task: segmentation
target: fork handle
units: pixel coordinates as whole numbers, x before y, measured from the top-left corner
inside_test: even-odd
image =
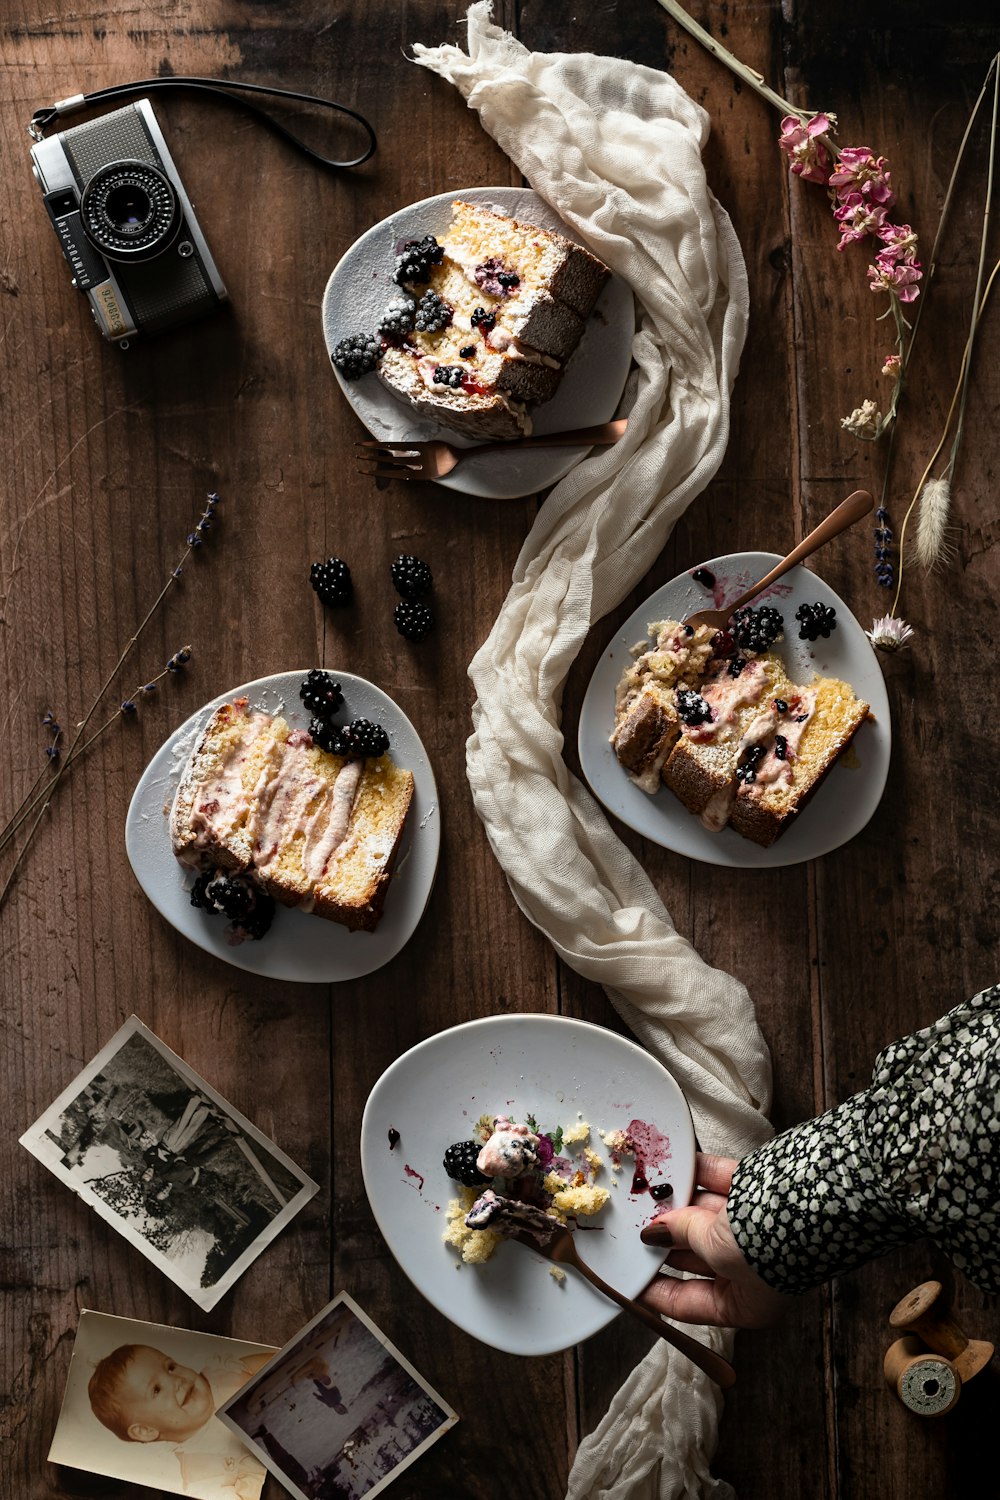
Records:
[[[517,439],[491,442],[462,451],[464,456],[532,447],[540,447],[612,445],[619,440],[626,430],[628,418],[621,418],[594,426],[556,434],[540,434]]]
[[[604,1282],[595,1271],[578,1257],[574,1262],[587,1279],[605,1295],[645,1324],[678,1350],[723,1389],[729,1389],[735,1384],[736,1374],[731,1364],[722,1356],[696,1339],[665,1322],[656,1314]]]
[[[777,565],[742,596],[726,608],[730,616],[796,565],[870,512],[874,505],[873,496],[867,491],[859,490],[854,492],[838,506]]]

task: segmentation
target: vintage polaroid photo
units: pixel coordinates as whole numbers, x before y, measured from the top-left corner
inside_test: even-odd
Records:
[[[459,1420],[457,1414],[416,1371],[348,1294],[341,1292],[217,1413],[220,1420],[243,1438],[298,1500],[371,1500]]]
[[[20,1140],[25,1147],[203,1308],[211,1309],[319,1188],[293,1161],[133,1016]]]
[[[48,1461],[202,1500],[259,1500],[267,1471],[234,1432],[215,1418],[214,1408],[238,1391],[274,1355],[274,1347],[87,1311],[80,1318],[61,1410]]]

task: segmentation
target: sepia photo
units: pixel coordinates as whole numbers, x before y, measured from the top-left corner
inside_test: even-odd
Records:
[[[21,1139],[23,1145],[206,1310],[211,1308],[318,1189],[299,1167],[133,1016]]]
[[[298,1500],[371,1500],[458,1420],[456,1413],[421,1377],[349,1295],[343,1291],[250,1382],[218,1412],[220,1420],[241,1435]]]
[[[215,1418],[215,1408],[239,1390],[275,1353],[273,1347],[83,1310],[76,1335],[61,1411],[49,1454],[50,1462],[203,1500],[259,1500],[267,1470],[230,1429]]]

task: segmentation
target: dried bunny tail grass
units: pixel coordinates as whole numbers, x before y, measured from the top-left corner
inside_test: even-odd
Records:
[[[948,523],[951,507],[951,491],[949,479],[938,478],[926,481],[920,496],[914,550],[915,560],[927,570],[949,560],[954,554],[955,550],[948,539]]]

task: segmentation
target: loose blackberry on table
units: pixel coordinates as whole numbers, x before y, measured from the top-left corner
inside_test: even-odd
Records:
[[[335,606],[349,604],[353,598],[353,586],[350,569],[346,562],[336,557],[331,557],[325,562],[314,562],[310,570],[310,584],[322,602],[327,605]]]
[[[375,369],[382,352],[382,346],[379,338],[371,334],[357,333],[340,340],[335,346],[331,358],[336,369],[348,380],[358,379]]]
[[[432,266],[440,263],[443,257],[443,249],[433,235],[427,235],[421,239],[407,241],[396,256],[393,280],[399,285],[427,283]]]
[[[456,1143],[448,1147],[444,1154],[443,1165],[448,1177],[468,1187],[479,1186],[491,1180],[477,1169],[476,1162],[481,1148],[475,1141],[468,1140]]]
[[[428,565],[416,556],[409,554],[400,554],[391,565],[391,575],[393,584],[397,592],[405,599],[413,601],[430,591],[432,584],[432,574]]]
[[[737,646],[745,651],[766,652],[783,633],[784,621],[780,612],[769,606],[762,606],[756,610],[748,605],[734,613],[729,625],[729,630]]]
[[[798,607],[795,618],[799,623],[799,638],[814,642],[821,636],[827,639],[833,630],[837,628],[836,611],[834,607],[818,602],[812,605],[805,603]]]
[[[320,669],[312,669],[300,685],[299,696],[305,708],[319,719],[327,719],[340,708],[343,702],[343,693],[340,684],[335,681],[330,673]]]
[[[402,601],[394,609],[394,622],[399,633],[409,640],[415,642],[423,640],[433,628],[434,618],[430,609],[420,602]]]

